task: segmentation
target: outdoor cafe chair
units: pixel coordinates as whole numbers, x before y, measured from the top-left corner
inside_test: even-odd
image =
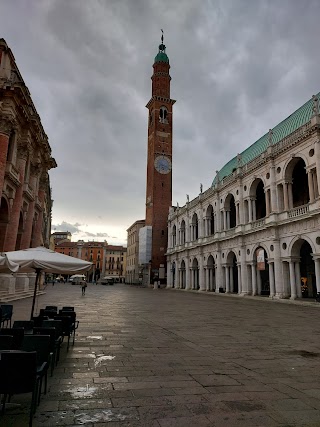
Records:
[[[58,362],[60,358],[60,353],[61,345],[63,341],[63,332],[62,321],[60,320],[49,319],[47,320],[43,320],[42,325],[43,328],[54,328],[55,332],[55,352],[56,350],[55,364],[57,365]]]
[[[62,306],[62,311],[74,311],[74,307],[70,306],[64,306],[63,308]]]
[[[32,330],[34,326],[34,321],[32,320],[15,320],[13,324],[13,328],[24,328],[25,333],[29,333],[33,331]]]
[[[33,416],[36,410],[37,395],[38,391],[37,368],[37,352],[27,352],[12,350],[14,351],[4,351],[0,352],[0,394],[3,394],[2,409],[2,413],[4,415],[7,398],[8,396],[8,403],[14,395],[26,393],[32,393],[29,417],[29,427],[32,427],[32,422]]]
[[[13,340],[13,336],[11,335],[0,335],[0,351],[5,350],[11,350],[12,348]],[[1,382],[1,377],[0,380]]]
[[[25,335],[21,346],[21,350],[26,351],[36,351],[37,357],[37,377],[39,382],[38,403],[39,405],[42,389],[42,385],[43,377],[45,382],[44,389],[44,395],[47,391],[47,373],[49,368],[50,362],[52,358],[50,350],[50,335]]]
[[[55,311],[56,312],[58,311],[58,307],[56,306],[49,305],[45,307],[45,310]]]
[[[53,375],[53,371],[58,350],[55,344],[56,338],[55,339],[56,332],[54,327],[34,327],[33,330],[33,335],[49,335],[50,337],[50,354],[53,356],[50,356],[50,360],[51,376]]]
[[[62,321],[62,327],[63,335],[64,337],[68,337],[67,348],[67,352],[69,349],[70,339],[73,334],[73,344],[74,346],[75,335],[75,331],[78,327],[78,323],[76,324],[71,316],[71,315],[62,314],[58,313],[60,314],[56,316],[53,319]]]
[[[1,323],[4,325],[5,322],[7,327],[9,323],[11,328],[11,324],[13,312],[13,305],[9,304],[4,304],[2,305],[1,306],[2,316]]]
[[[16,350],[20,350],[24,335],[24,328],[3,328],[1,329],[0,330],[0,337],[8,335],[13,337],[13,340],[11,349]]]

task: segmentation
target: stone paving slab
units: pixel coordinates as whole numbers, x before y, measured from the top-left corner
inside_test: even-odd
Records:
[[[69,284],[57,284],[53,287],[48,285],[46,293],[38,298],[36,312],[46,305],[74,305],[80,323],[75,343],[67,353],[65,342],[62,348],[60,361],[49,381],[47,395],[43,395],[33,422],[34,426],[142,427],[252,427],[320,427],[320,354],[318,324],[319,304],[286,301],[282,303],[265,298],[249,298],[182,291],[157,290],[120,285],[109,287],[89,284],[86,295],[82,297],[80,288]],[[13,396],[12,402],[19,403],[19,407],[8,409],[5,415],[0,417],[0,427],[23,427],[28,425],[28,413],[29,395]],[[31,309],[31,299],[14,302],[14,320],[28,319]]]

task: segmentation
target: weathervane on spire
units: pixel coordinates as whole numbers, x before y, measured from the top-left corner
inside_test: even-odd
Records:
[[[161,30],[162,34],[161,39],[163,45],[164,38],[163,33],[164,35],[164,32],[162,28]]]

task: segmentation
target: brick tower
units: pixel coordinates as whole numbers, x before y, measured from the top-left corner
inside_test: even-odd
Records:
[[[145,226],[152,226],[151,263],[151,279],[158,276],[161,279],[165,277],[165,267],[166,263],[165,256],[168,241],[167,224],[169,209],[172,205],[172,125],[173,115],[172,110],[175,100],[170,98],[170,84],[171,78],[169,74],[169,59],[166,53],[166,47],[163,43],[163,33],[162,35],[159,51],[155,58],[153,66],[152,85],[152,97],[146,106],[149,110],[148,127],[148,146],[147,169],[146,200],[146,217]]]

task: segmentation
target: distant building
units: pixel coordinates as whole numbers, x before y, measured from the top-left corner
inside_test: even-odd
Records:
[[[13,54],[4,39],[0,39],[0,251],[11,251],[44,245],[49,248],[49,243],[51,228],[51,220],[52,198],[48,171],[58,165],[51,156],[51,149],[39,117],[28,90],[18,69]]]
[[[131,284],[137,284],[142,282],[142,277],[139,277],[139,230],[145,226],[145,220],[138,220],[130,226],[127,230],[127,258],[125,278],[126,283]]]
[[[106,242],[91,241],[87,242],[81,240],[74,242],[68,239],[64,239],[60,240],[58,239],[55,245],[55,251],[63,254],[91,262],[93,263],[92,270],[87,274],[90,281],[97,281],[101,277],[108,275],[113,275],[123,278],[126,266],[126,254],[127,248],[122,246],[110,245]],[[71,233],[69,233],[71,240]]]
[[[125,275],[126,268],[127,248],[122,246],[108,245],[105,248],[105,252],[104,265],[105,269],[103,271],[103,275],[107,276],[110,275],[121,277],[121,279],[124,279]]]

